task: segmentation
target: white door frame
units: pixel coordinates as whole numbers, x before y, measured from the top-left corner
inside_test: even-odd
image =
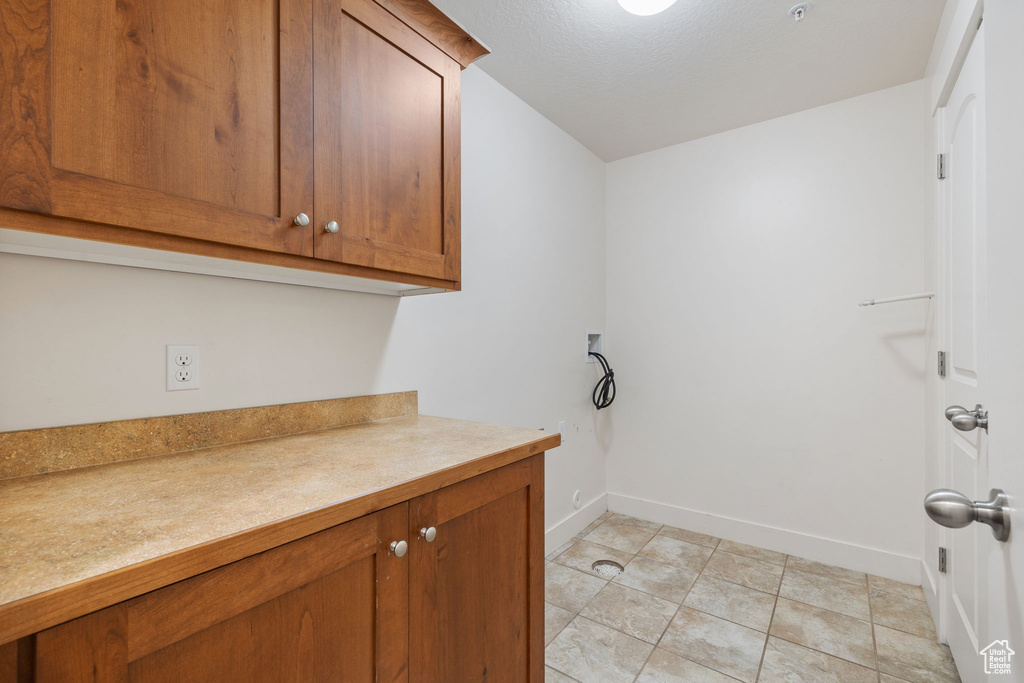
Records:
[[[932,142],[934,153],[945,151],[945,117],[938,114],[945,107],[979,29],[984,13],[984,0],[958,4],[938,62],[938,69],[934,75],[930,101],[932,117],[936,117],[935,136]],[[936,245],[935,264],[937,302],[935,331],[939,350],[944,350],[948,329],[944,302],[948,300],[948,282],[945,271],[948,266],[949,249],[946,226],[946,207],[947,195],[945,187],[939,182],[935,198],[933,233]],[[930,607],[936,619],[937,634],[940,641],[947,642],[950,615],[948,574],[931,574],[928,562],[924,562],[922,577]],[[938,469],[945,477],[949,466],[945,445],[945,431],[950,427],[945,419],[935,419],[931,443],[935,445],[934,452],[926,453],[926,458],[938,463]],[[945,386],[940,379],[928,408],[933,416],[942,416],[945,406]],[[952,530],[938,526],[937,538],[940,547],[949,548]],[[929,548],[926,543],[925,552],[937,552],[937,548]]]

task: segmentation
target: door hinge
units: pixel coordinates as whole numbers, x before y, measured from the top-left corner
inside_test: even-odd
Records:
[[[946,377],[946,353],[943,351],[938,351],[937,372],[940,377]]]
[[[946,178],[946,165],[945,154],[937,154],[937,178],[941,180]]]
[[[947,550],[943,547],[939,547],[939,554],[938,569],[940,573],[946,573],[947,569]]]

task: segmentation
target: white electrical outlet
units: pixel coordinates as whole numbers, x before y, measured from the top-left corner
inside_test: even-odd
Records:
[[[580,509],[582,505],[582,495],[580,490],[576,490],[573,495],[573,505],[576,510]]]
[[[558,426],[558,430],[561,437],[562,442],[564,442],[566,438],[566,421],[559,421]]]
[[[167,391],[199,389],[199,360],[198,353],[199,347],[194,345],[167,345]]]

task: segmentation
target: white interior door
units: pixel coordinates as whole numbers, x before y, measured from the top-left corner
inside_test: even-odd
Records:
[[[1010,674],[990,677],[996,681],[1024,681],[1024,302],[1024,163],[1024,39],[1024,3],[1019,0],[985,0],[987,43],[985,55],[988,114],[986,118],[987,154],[987,264],[988,302],[985,400],[991,404],[987,472],[990,485],[1006,492],[1010,517],[1009,542],[995,543],[981,531],[981,549],[985,554],[988,620],[981,637],[983,648],[994,642],[1015,653],[1009,657]]]
[[[960,405],[970,410],[985,402],[986,378],[986,323],[987,311],[985,179],[985,101],[984,28],[979,30],[942,114],[946,176],[942,184],[945,237],[944,293],[945,347],[947,355],[947,375],[944,383],[945,405]],[[979,650],[987,644],[981,642],[988,609],[985,560],[988,546],[997,543],[988,527],[977,523],[947,532],[948,578],[944,583],[948,642],[964,681],[984,680],[985,674],[979,664]],[[974,500],[988,499],[988,433],[980,428],[963,432],[947,424],[944,429],[946,485]]]

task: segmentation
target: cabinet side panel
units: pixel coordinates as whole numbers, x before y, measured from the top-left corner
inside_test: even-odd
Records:
[[[544,538],[544,476],[545,454],[541,453],[529,459],[531,473],[528,506],[528,524],[529,604],[529,680],[543,681],[544,673],[545,626],[544,621],[545,606]]]

